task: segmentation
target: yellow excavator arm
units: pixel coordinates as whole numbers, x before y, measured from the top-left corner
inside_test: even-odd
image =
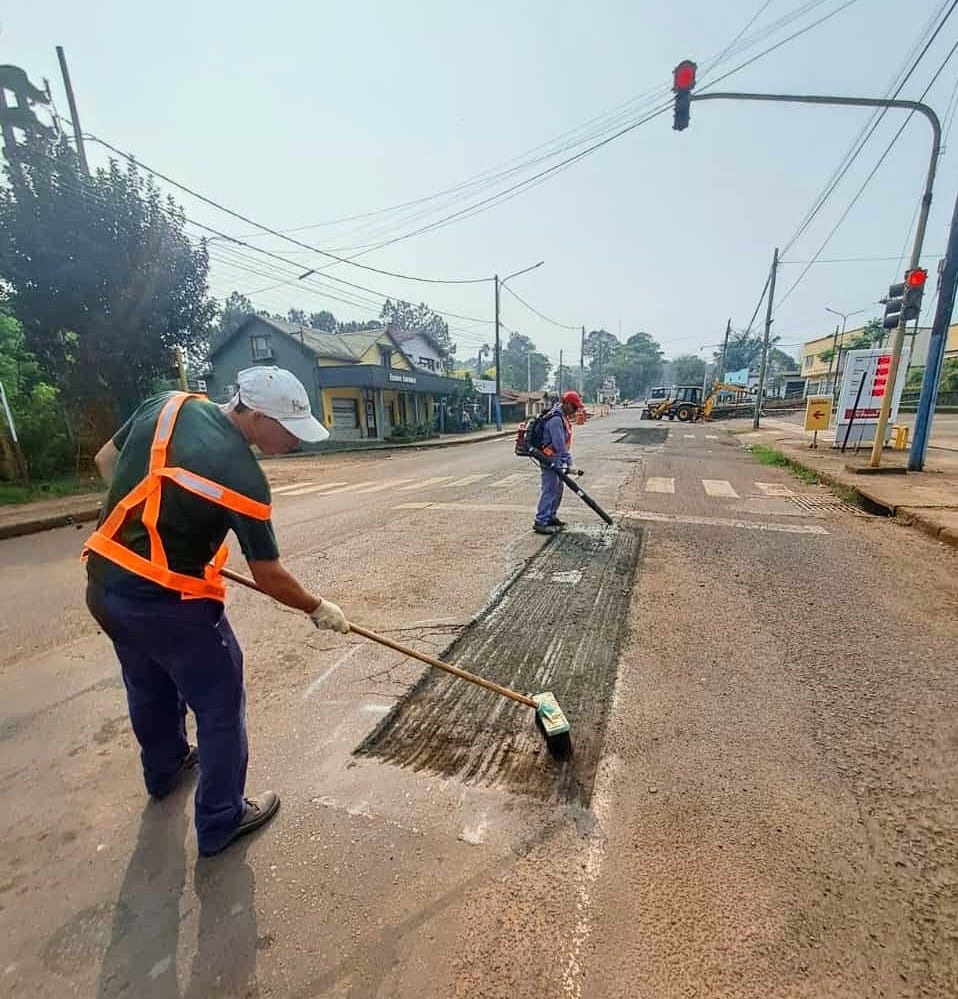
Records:
[[[719,382],[713,384],[712,390],[706,399],[702,411],[702,415],[705,420],[709,419],[717,401],[719,396],[723,392],[730,392],[738,394],[749,394],[749,389],[745,386]]]

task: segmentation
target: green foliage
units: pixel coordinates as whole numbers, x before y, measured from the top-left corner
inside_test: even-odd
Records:
[[[325,310],[321,310],[323,311],[310,313],[308,324],[311,328],[330,333],[336,332],[337,328],[337,322],[334,314]]]
[[[10,505],[27,503],[47,499],[76,495],[98,493],[103,491],[103,484],[98,476],[91,475],[84,477],[66,477],[33,482],[30,487],[17,483],[0,482],[0,505]]]
[[[115,160],[89,177],[79,167],[74,153],[65,142],[51,144],[36,136],[21,147],[16,169],[7,168],[8,186],[0,189],[0,275],[8,288],[10,309],[23,325],[27,350],[42,358],[52,380],[71,405],[110,399],[122,413],[132,410],[155,377],[170,370],[175,345],[197,354],[206,350],[215,304],[207,296],[208,253],[204,244],[194,248],[186,234],[183,212],[132,164],[123,170]]]
[[[381,311],[380,317],[383,322],[400,330],[420,332],[429,337],[435,344],[444,361],[449,361],[455,353],[456,347],[450,335],[448,324],[441,316],[434,312],[424,303],[414,306],[410,303],[402,300],[393,301],[387,298]]]
[[[335,331],[339,333],[346,333],[361,332],[369,330],[378,329],[382,327],[382,323],[376,319],[369,321],[353,321],[339,322]]]
[[[661,380],[663,365],[663,353],[658,343],[648,333],[640,332],[629,337],[624,344],[617,344],[612,351],[604,372],[605,376],[614,376],[620,394],[626,398],[637,398],[643,396],[651,386]]]
[[[32,479],[41,479],[64,474],[72,465],[72,449],[58,391],[49,381],[34,355],[27,350],[21,323],[0,307],[0,377],[5,389],[22,449]],[[0,418],[6,433],[5,420]]]
[[[691,384],[702,384],[706,373],[706,362],[697,356],[690,354],[685,354],[677,357],[672,361],[673,371],[673,378],[676,385]]]
[[[534,342],[528,337],[518,333],[512,333],[505,348],[501,350],[502,375],[501,380],[504,385],[520,391],[540,391],[547,382],[552,366],[548,358],[543,354],[537,351]]]
[[[752,456],[762,465],[788,468],[794,475],[806,484],[816,484],[820,481],[817,473],[790,458],[781,451],[777,449],[758,444],[751,449]]]

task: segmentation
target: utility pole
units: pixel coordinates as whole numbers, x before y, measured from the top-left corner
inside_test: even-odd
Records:
[[[725,382],[727,350],[731,329],[731,316],[727,322],[723,345],[721,360],[721,367],[717,374],[716,381]]]
[[[182,347],[177,346],[175,349],[175,356],[178,375],[178,379],[181,390],[185,392],[189,392],[188,381],[185,364],[184,353]]]
[[[527,390],[530,394],[532,391],[532,351],[527,354]]]
[[[497,273],[494,277],[495,293],[495,344],[494,348],[495,356],[495,415],[497,431],[501,432],[502,428],[500,392],[501,394],[501,364],[500,325],[500,283]]]
[[[773,260],[769,283],[768,298],[762,355],[753,420],[753,430],[758,430],[760,426],[760,417],[764,394],[768,360],[774,296],[779,256],[779,250],[776,246],[774,251]]]
[[[584,345],[586,332],[585,330],[585,326],[582,326],[580,342],[580,365],[579,388],[580,396],[582,396],[584,392]]]
[[[563,350],[560,348],[559,361],[559,366],[557,378],[557,389],[560,400],[563,393]]]
[[[0,400],[9,430],[15,458],[20,476],[24,484],[29,487],[30,483],[29,469],[17,433],[15,423],[2,381],[0,383]]]
[[[63,47],[57,45],[56,50],[68,102],[78,157],[83,171],[88,175],[90,174],[76,102]]]
[[[946,254],[941,266],[937,306],[931,330],[928,353],[917,410],[914,435],[909,454],[908,471],[919,471],[923,469],[935,409],[945,350],[958,284],[958,199],[952,217]]]

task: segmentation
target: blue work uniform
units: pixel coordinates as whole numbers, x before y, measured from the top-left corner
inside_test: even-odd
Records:
[[[566,471],[572,467],[573,460],[571,452],[572,432],[571,424],[562,410],[561,405],[555,405],[546,418],[543,433],[543,453],[549,460],[550,467],[541,469],[541,480],[540,495],[535,520],[536,525],[546,526],[556,517],[563,496],[564,488],[562,480],[552,469],[556,468]]]

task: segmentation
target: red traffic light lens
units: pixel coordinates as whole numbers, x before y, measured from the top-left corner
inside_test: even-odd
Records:
[[[923,269],[917,269],[910,272],[906,277],[906,282],[910,288],[923,287],[926,282],[927,276],[927,270]]]
[[[697,66],[693,61],[686,60],[679,64],[673,71],[673,89],[676,91],[689,90],[693,88],[695,84]]]

